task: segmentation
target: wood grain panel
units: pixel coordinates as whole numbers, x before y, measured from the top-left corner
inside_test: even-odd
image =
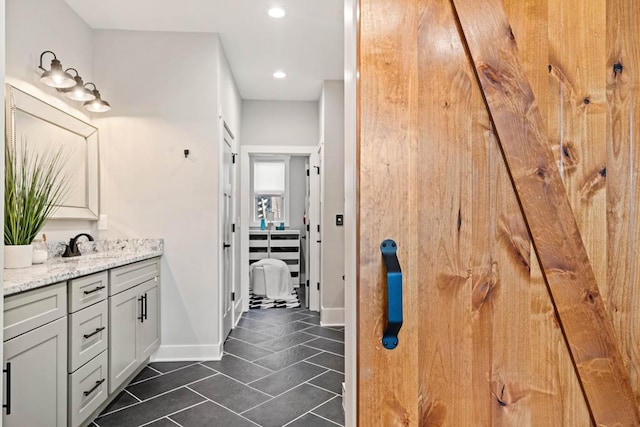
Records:
[[[472,247],[471,237],[473,213],[471,204],[472,190],[471,149],[475,136],[469,114],[484,110],[484,106],[477,102],[480,96],[471,68],[466,60],[449,1],[445,0],[420,0],[418,43],[419,107],[418,168],[419,204],[420,219],[418,231],[421,236],[419,258],[420,294],[430,308],[421,310],[419,339],[420,391],[421,398],[420,425],[428,426],[451,425],[472,425],[471,410],[474,399],[483,397],[474,394],[471,388],[473,349],[471,335],[471,277],[470,270]]]
[[[492,425],[500,426],[531,425],[531,377],[530,360],[533,354],[511,351],[515,348],[532,348],[529,311],[531,298],[530,271],[531,265],[531,245],[526,225],[522,217],[495,132],[491,131],[492,163],[491,176],[492,194],[491,213],[495,226],[492,234],[494,241],[492,255],[498,282],[493,294],[493,363],[490,381],[494,401],[492,407]]]
[[[608,49],[607,74],[608,78],[607,95],[608,104],[607,129],[608,156],[607,199],[608,208],[607,213],[608,237],[607,245],[608,265],[608,281],[604,287],[608,296],[607,305],[621,349],[623,361],[628,368],[631,356],[625,332],[629,327],[629,320],[631,304],[630,298],[632,269],[631,215],[632,189],[632,147],[629,118],[630,118],[632,83],[630,78],[632,70],[626,69],[629,41],[626,36],[629,21],[628,15],[624,15],[626,0],[609,0],[607,6],[607,45]],[[613,69],[616,64],[623,69]]]
[[[633,232],[631,239],[632,249],[630,253],[630,258],[633,263],[633,272],[629,285],[631,289],[628,296],[631,303],[629,310],[630,315],[627,325],[624,329],[626,337],[622,345],[625,350],[630,356],[629,367],[632,383],[635,387],[636,401],[640,406],[640,260],[637,255],[640,244],[640,180],[638,179],[640,172],[640,45],[638,41],[638,35],[640,31],[640,8],[637,1],[631,0],[625,3],[626,9],[623,14],[629,17],[629,23],[625,30],[625,37],[629,38],[629,63],[631,70],[631,77],[633,81],[633,89],[631,98],[630,133],[633,149],[633,170],[632,174],[633,202],[631,207],[633,220],[631,228]]]
[[[417,285],[422,279],[417,276],[418,254],[416,161],[417,145],[416,117],[417,57],[416,47],[417,23],[417,3],[413,0],[362,0],[360,6],[359,71],[360,75],[358,108],[359,120],[358,158],[359,188],[358,216],[358,423],[362,426],[400,426],[417,425],[418,389],[417,341],[418,317],[423,302],[418,293]],[[379,246],[382,241],[389,238],[398,242],[398,255],[404,275],[403,301],[404,305],[404,324],[400,333],[398,347],[392,351],[382,348],[381,339],[386,323],[386,276]]]
[[[560,153],[563,159],[564,173],[563,179],[578,226],[598,284],[605,284],[607,280],[606,255],[606,181],[607,174],[606,125],[606,80],[604,72],[606,60],[605,44],[606,40],[606,0],[563,0],[556,3],[559,7],[560,24],[556,38],[561,53],[554,67],[557,73],[561,75],[563,120]],[[606,287],[601,290],[606,301]]]
[[[590,424],[589,413],[561,331],[555,318],[555,314],[533,246],[530,246],[530,303],[530,365],[531,421],[531,425],[543,427],[554,426],[586,426]],[[547,119],[550,129],[553,124],[555,134],[559,136],[561,123],[559,82],[549,70],[549,38],[549,32],[554,20],[560,15],[553,10],[550,14],[547,0],[503,0],[506,14],[514,33],[518,54],[524,73],[530,84],[542,117]],[[560,136],[549,138],[550,147],[558,163],[560,159]],[[559,2],[553,2],[555,7]]]
[[[637,175],[640,164],[640,155],[638,151],[640,140],[637,133],[637,124],[640,119],[640,48],[637,42],[637,34],[640,27],[640,10],[633,0],[608,0],[607,5],[607,37],[608,57],[606,66],[608,110],[607,122],[608,162],[607,174],[608,274],[608,307],[621,349],[623,361],[630,375],[637,402],[640,402],[640,323],[640,302],[637,297],[640,291],[640,266],[635,255],[640,236],[638,213],[639,192]]]
[[[530,348],[531,344],[530,322],[529,318],[530,304],[530,243],[527,229],[521,214],[499,146],[495,133],[492,139],[492,169],[491,184],[493,188],[492,209],[492,217],[495,224],[492,256],[498,279],[493,292],[493,337],[492,350],[493,354],[492,373],[490,378],[491,390],[494,401],[492,407],[492,425],[499,426],[531,425],[530,362],[531,353],[512,351],[517,348]]]
[[[493,421],[493,409],[497,402],[494,396],[491,381],[493,369],[493,333],[494,329],[493,318],[493,293],[499,282],[498,272],[493,256],[493,249],[496,224],[491,205],[495,190],[492,180],[494,140],[488,113],[484,105],[478,85],[473,83],[473,109],[471,116],[473,123],[474,142],[472,148],[473,194],[472,203],[472,292],[471,303],[472,313],[473,371],[472,384],[473,396],[472,419],[478,425],[491,425]],[[464,58],[467,68],[472,71],[469,62]]]
[[[496,127],[515,187],[535,245],[536,251],[550,291],[594,420],[602,425],[612,425],[618,422],[624,425],[640,424],[640,415],[615,340],[614,332],[609,320],[574,217],[552,154],[549,148],[545,128],[530,87],[521,69],[515,48],[514,37],[499,0],[453,0],[493,121]]]

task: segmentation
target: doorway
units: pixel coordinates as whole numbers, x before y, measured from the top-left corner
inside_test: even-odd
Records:
[[[251,158],[255,156],[286,156],[305,157],[309,159],[309,205],[308,214],[304,221],[305,232],[300,234],[306,239],[300,239],[302,248],[309,242],[309,255],[310,261],[305,270],[304,283],[299,280],[300,271],[298,270],[298,282],[305,291],[305,298],[310,302],[309,309],[313,311],[319,311],[319,292],[317,286],[311,286],[306,294],[306,283],[319,283],[319,264],[313,261],[320,257],[318,225],[320,220],[319,211],[319,196],[318,187],[319,175],[314,174],[314,166],[318,166],[317,147],[311,146],[241,146],[240,151],[240,173],[241,177],[240,196],[240,266],[239,270],[242,305],[242,311],[249,311],[250,295],[249,266],[251,262],[250,255],[250,228],[256,225],[251,204],[251,172]],[[304,206],[304,199],[301,204]]]

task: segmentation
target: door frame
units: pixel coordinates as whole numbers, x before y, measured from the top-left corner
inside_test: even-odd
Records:
[[[226,268],[230,269],[228,277],[230,281],[229,291],[231,293],[235,292],[235,238],[232,225],[234,221],[235,215],[234,209],[236,200],[235,163],[233,159],[236,151],[236,141],[233,133],[222,117],[221,119],[221,153],[220,182],[221,198],[219,207],[221,212],[220,221],[221,225],[220,232],[220,240],[224,245],[226,232],[225,227],[227,218],[231,229],[230,235],[229,262]],[[222,298],[220,298],[221,306],[222,341],[226,340],[227,335],[234,327],[236,322],[235,313],[236,303],[230,295],[225,295],[225,258],[226,252],[223,247],[220,251],[220,274],[222,278],[220,285]],[[225,210],[225,182],[227,178],[225,175],[225,155],[226,137],[227,133],[230,138],[229,143],[229,148],[231,156],[231,162],[229,163],[230,185],[229,194],[228,219]],[[228,300],[230,308],[229,319],[230,327],[227,332],[224,319],[225,317],[224,307],[226,298]]]
[[[322,237],[324,232],[322,208],[322,202],[324,199],[322,181],[324,177],[323,165],[324,141],[320,141],[315,150],[315,156],[309,156],[309,181],[310,199],[309,208],[309,222],[314,225],[310,227],[311,231],[307,238],[310,240],[309,251],[309,295],[306,297],[309,302],[309,310],[322,313],[322,293],[325,289],[322,285],[322,268],[323,252]],[[319,319],[322,321],[322,314]]]
[[[317,146],[271,146],[247,145],[240,147],[240,160],[239,164],[240,172],[240,221],[239,225],[240,233],[240,281],[242,305],[242,311],[249,311],[249,229],[251,222],[251,216],[249,200],[250,186],[250,155],[271,154],[309,156],[310,164],[317,164]],[[310,174],[311,182],[311,199],[316,198],[319,202],[319,194],[314,189],[318,175]],[[314,228],[310,227],[310,238],[312,242],[319,240],[319,235]],[[311,263],[312,265],[315,253],[317,258],[317,245],[311,244]],[[310,271],[310,284],[315,278],[318,272]],[[309,221],[313,224],[317,224],[320,219],[310,216]],[[311,287],[310,293],[319,292]],[[315,296],[315,301],[319,302],[319,296]],[[319,303],[315,310],[320,311]]]
[[[5,57],[6,48],[0,55],[0,77],[1,81],[5,81]],[[0,253],[0,283],[3,283],[4,254],[4,240],[0,245],[0,249],[3,249]],[[0,0],[0,23],[5,24],[5,16],[6,4],[5,0]],[[4,391],[4,381],[0,381],[0,401],[5,402]],[[4,176],[5,171],[4,156],[0,161],[0,173]],[[2,46],[6,46],[5,35],[5,31],[2,31],[0,35],[0,42]],[[5,133],[5,128],[4,119],[0,123],[0,132],[3,136]],[[0,312],[3,312],[4,306],[4,296],[0,300]],[[3,316],[0,319],[0,330],[4,330],[4,321]],[[3,346],[0,346],[0,360],[4,360]],[[4,196],[0,200],[0,205],[4,211]],[[0,220],[0,224],[4,225],[4,215]],[[1,417],[0,419],[0,425],[2,424]],[[4,192],[4,187],[0,191]]]
[[[217,226],[220,245],[217,250],[218,272],[217,276],[218,290],[218,308],[219,314],[218,321],[218,325],[220,340],[221,351],[226,338],[223,319],[224,305],[224,252],[222,248],[222,243],[224,239],[224,134],[226,130],[232,138],[231,150],[232,154],[237,152],[237,142],[233,133],[221,114],[219,117],[219,143],[218,155],[219,159],[218,166],[218,211]],[[235,217],[235,201],[237,196],[236,165],[232,162],[231,166],[232,170],[232,177],[231,204],[230,208],[232,222]],[[236,289],[237,274],[235,266],[235,252],[234,248],[235,238],[235,233],[232,233],[231,262],[231,280],[232,284],[231,289]],[[238,320],[234,317],[235,309],[234,301],[231,301],[232,307],[231,319],[232,329],[233,329]]]
[[[305,230],[304,244],[300,245],[304,248],[304,261],[305,271],[303,285],[305,288],[305,295],[308,295],[310,290],[310,265],[311,261],[310,248],[311,248],[310,233]],[[311,204],[311,196],[310,192],[311,188],[311,165],[310,158],[305,158],[305,169],[306,173],[305,184],[305,225],[309,223]],[[305,308],[309,309],[309,299],[305,297]]]
[[[345,210],[344,215],[345,297],[345,381],[343,399],[343,405],[345,412],[345,427],[357,427],[357,403],[358,399],[357,380],[357,340],[356,336],[357,314],[357,214],[357,154],[356,143],[358,135],[357,130],[357,107],[358,103],[357,80],[357,69],[359,0],[344,0],[344,136]]]

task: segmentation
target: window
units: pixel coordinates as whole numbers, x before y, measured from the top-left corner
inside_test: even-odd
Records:
[[[252,160],[252,193],[253,221],[254,225],[258,225],[263,218],[267,221],[271,221],[278,224],[284,221],[285,225],[288,221],[288,186],[289,156],[275,156],[273,157],[257,157]]]

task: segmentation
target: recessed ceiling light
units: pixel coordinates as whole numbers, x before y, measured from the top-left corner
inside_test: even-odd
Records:
[[[282,79],[286,77],[288,75],[285,72],[281,71],[277,71],[273,73],[273,77],[278,79]]]
[[[269,16],[273,18],[280,18],[284,17],[286,13],[284,9],[278,7],[274,7],[268,10],[268,12]]]

